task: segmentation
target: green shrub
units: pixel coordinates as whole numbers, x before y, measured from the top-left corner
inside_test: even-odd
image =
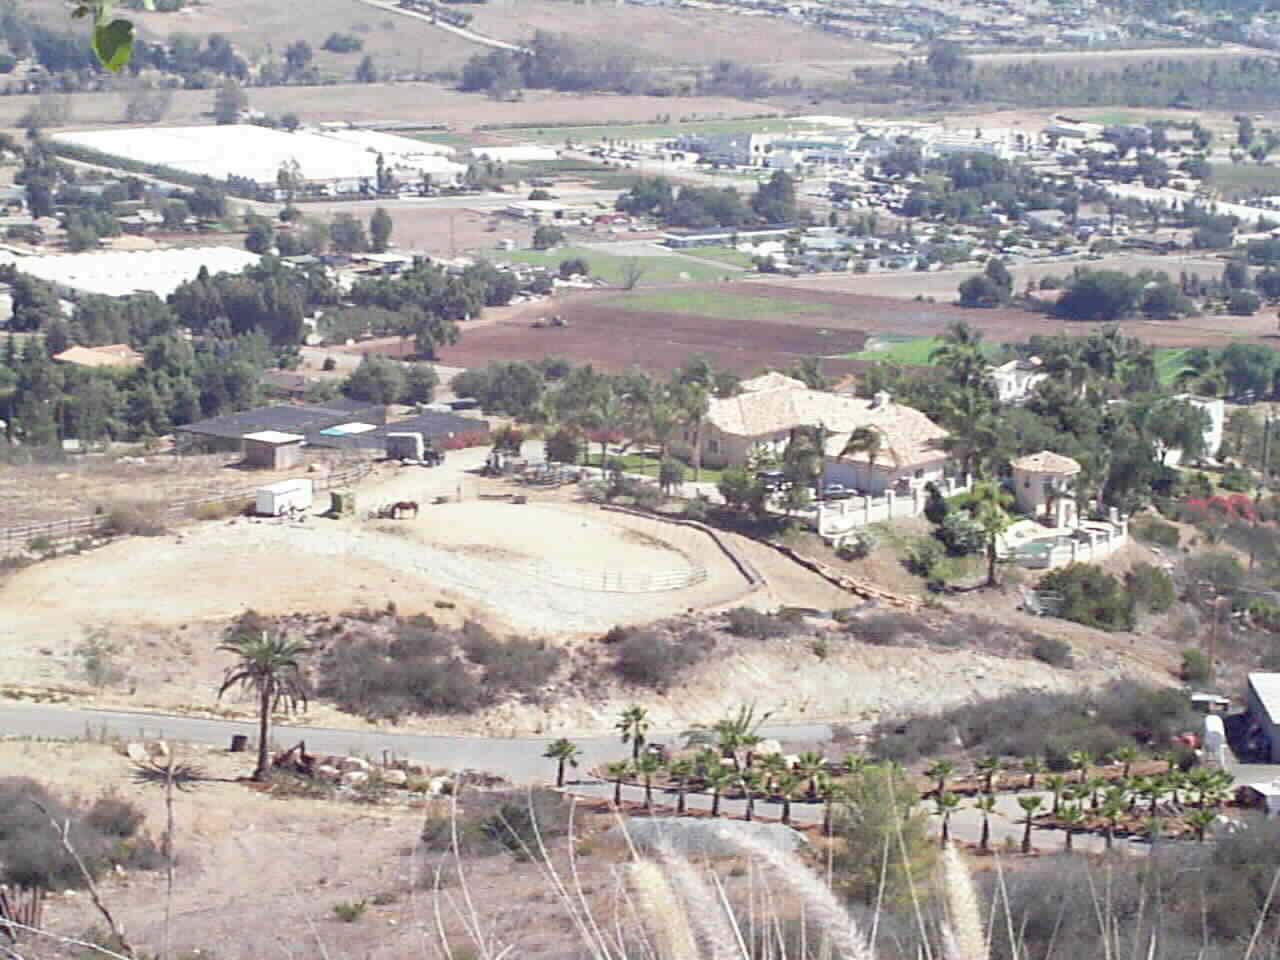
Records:
[[[333,912],[340,921],[346,923],[354,923],[362,917],[367,910],[368,904],[364,899],[357,901],[345,901],[333,905]]]
[[[726,612],[727,631],[738,636],[760,639],[769,639],[785,636],[794,632],[794,623],[784,618],[746,607],[737,607]]]
[[[981,527],[975,522],[971,513],[967,510],[953,510],[946,515],[943,521],[935,530],[935,535],[944,546],[948,555],[956,557],[980,553],[985,549],[986,539]]]
[[[133,802],[122,797],[113,790],[109,790],[98,797],[85,815],[85,822],[102,835],[127,839],[134,836],[145,821],[145,813]]]
[[[1154,544],[1166,549],[1175,549],[1179,546],[1180,538],[1178,529],[1173,525],[1152,517],[1144,517],[1133,520],[1130,525],[1130,530],[1134,537],[1140,541],[1147,543]]]
[[[1132,629],[1133,621],[1133,607],[1132,600],[1118,579],[1096,565],[1075,563],[1051,572],[1042,578],[1038,585],[1038,590],[1057,593],[1062,597],[1058,616],[1089,626],[1111,631]]]
[[[1199,649],[1190,648],[1183,650],[1180,672],[1180,677],[1184,683],[1194,686],[1201,686],[1207,684],[1211,677],[1212,672],[1210,660],[1206,654]]]
[[[655,629],[632,628],[624,630],[624,634],[619,642],[617,670],[625,681],[662,690],[666,689],[678,681],[683,674],[705,658],[715,645],[714,638],[700,630],[690,629],[678,634],[668,634]]]
[[[1074,657],[1070,644],[1056,637],[1042,635],[1035,638],[1031,650],[1031,654],[1035,659],[1055,667],[1070,669],[1074,667]]]
[[[837,550],[837,555],[843,560],[847,561],[865,559],[874,549],[877,542],[875,535],[869,530],[862,529],[855,532],[843,538]]]
[[[1248,470],[1233,466],[1225,470],[1219,478],[1218,483],[1221,488],[1228,491],[1242,493],[1251,490],[1253,486],[1253,476]]]
[[[943,558],[943,548],[933,537],[921,537],[912,542],[907,548],[903,561],[905,567],[911,573],[927,579],[933,576],[936,568]]]
[[[1166,571],[1146,563],[1138,563],[1125,576],[1125,586],[1134,604],[1144,607],[1154,613],[1166,612],[1173,604],[1176,598],[1176,593],[1172,579]]]
[[[455,826],[459,851],[462,856],[490,856],[502,852],[523,853],[525,846],[536,852],[539,833],[544,843],[568,834],[570,822],[569,809],[557,791],[545,788],[537,788],[530,790],[476,790],[465,792],[466,806],[458,805],[456,826],[446,814],[429,817],[424,824],[421,838],[427,852],[443,853],[452,852]]]

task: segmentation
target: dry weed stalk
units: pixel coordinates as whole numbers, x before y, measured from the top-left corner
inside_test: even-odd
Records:
[[[698,953],[685,904],[675,893],[665,873],[653,860],[641,860],[631,864],[627,875],[630,888],[643,920],[654,938],[658,960],[697,960]]]
[[[855,923],[833,893],[816,878],[806,865],[793,855],[782,853],[752,838],[728,831],[722,831],[720,836],[758,864],[767,867],[799,897],[805,908],[812,913],[828,937],[839,960],[873,960],[873,953]]]
[[[699,934],[709,960],[736,960],[732,945],[739,944],[741,960],[746,960],[748,955],[735,927],[727,920],[722,904],[697,870],[684,858],[666,844],[658,846],[657,856],[675,890],[682,899]]]
[[[971,876],[954,846],[949,844],[943,852],[943,879],[945,896],[949,915],[943,929],[947,960],[988,960],[989,949],[984,932],[981,912]]]

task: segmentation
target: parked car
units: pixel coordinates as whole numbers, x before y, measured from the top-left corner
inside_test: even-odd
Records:
[[[822,493],[824,499],[842,499],[851,496],[852,492],[846,488],[843,484],[833,482],[824,485]]]

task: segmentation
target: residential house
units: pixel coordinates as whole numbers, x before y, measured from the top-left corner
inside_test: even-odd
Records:
[[[1207,414],[1209,421],[1204,430],[1204,446],[1203,459],[1216,460],[1223,444],[1226,418],[1225,402],[1220,398],[1204,397],[1187,394],[1179,394],[1174,397]],[[1169,466],[1178,466],[1182,461],[1182,452],[1179,448],[1165,452],[1164,463]]]
[[[884,392],[871,399],[838,395],[807,388],[802,382],[775,372],[742,382],[739,395],[712,400],[701,428],[701,463],[715,467],[745,464],[753,451],[782,455],[796,428],[819,427],[826,430],[824,480],[874,495],[890,490],[903,494],[926,483],[945,481],[949,458],[941,443],[948,434],[919,411],[895,402]],[[843,452],[854,429],[871,428],[882,440],[875,451]],[[674,443],[675,452],[690,457],[695,433],[690,427]]]
[[[990,367],[987,372],[995,386],[998,400],[1002,403],[1011,404],[1020,404],[1026,402],[1039,384],[1050,378],[1044,369],[1040,357],[1033,357],[1029,359],[1015,359],[1001,365]]]
[[[53,356],[53,360],[78,366],[97,368],[118,367],[123,368],[134,367],[142,363],[145,358],[126,343],[93,347],[73,346]]]
[[[1047,451],[1024,456],[1011,462],[1015,500],[1020,509],[1037,518],[1051,521],[1053,526],[1061,528],[1074,527],[1076,518],[1075,502],[1073,497],[1074,479],[1081,471],[1081,465],[1072,458]]]

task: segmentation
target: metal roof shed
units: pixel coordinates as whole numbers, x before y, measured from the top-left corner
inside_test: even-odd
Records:
[[[1280,673],[1270,672],[1253,672],[1248,675],[1247,708],[1251,723],[1258,726],[1268,742],[1269,759],[1271,763],[1280,763]]]
[[[302,447],[306,437],[302,435],[266,430],[244,436],[244,457],[246,465],[271,470],[285,469],[302,464]]]

